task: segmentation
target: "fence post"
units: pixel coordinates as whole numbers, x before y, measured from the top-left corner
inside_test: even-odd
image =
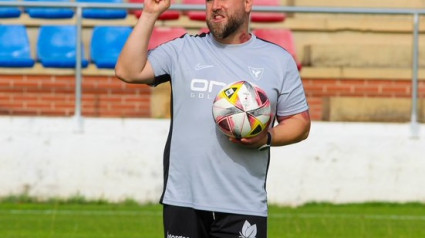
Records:
[[[76,132],[83,132],[83,128],[82,109],[81,111],[82,105],[82,73],[81,71],[82,53],[82,7],[77,5],[76,12],[76,18],[77,22],[76,27],[77,27],[76,40],[76,54],[75,77],[75,112],[74,116],[76,123]]]
[[[410,127],[411,133],[411,138],[415,139],[419,139],[419,129],[418,118],[417,114],[418,110],[417,104],[418,106],[418,66],[419,42],[418,37],[419,39],[419,14],[414,12],[413,19],[413,47],[412,72],[412,86],[411,119]]]

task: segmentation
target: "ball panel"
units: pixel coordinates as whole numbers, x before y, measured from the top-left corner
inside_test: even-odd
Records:
[[[249,121],[246,113],[244,111],[243,113],[239,113],[232,115],[229,117],[232,122],[232,130],[236,138],[242,138],[246,136],[251,130],[250,122]]]
[[[266,123],[265,123],[257,117],[253,116],[254,115],[247,114],[249,119],[252,130],[251,131],[247,137],[252,137],[256,135],[257,135],[262,132],[262,130],[266,127],[267,119]]]
[[[268,102],[269,104],[269,101],[264,91],[258,88],[257,89],[258,98],[258,103],[259,105],[263,105],[267,103]]]
[[[258,115],[260,116],[256,116],[256,119],[260,122],[265,126],[269,121],[270,119],[270,115]]]
[[[242,87],[244,83],[244,81],[240,81],[238,82],[237,82],[225,87],[219,94],[219,96],[227,99],[230,103],[239,108],[242,110],[243,110],[243,108],[240,103],[239,100],[239,92]]]
[[[248,111],[248,113],[254,116],[257,116],[266,115],[270,116],[271,111],[270,106],[270,104],[266,104],[268,105],[264,105],[255,109],[256,110],[252,110]]]
[[[213,116],[218,120],[223,117],[231,115],[237,113],[243,112],[241,109],[237,108],[226,99],[224,98],[222,98],[218,100],[213,104]]]
[[[263,128],[260,124],[258,125],[253,129],[249,135],[249,137],[252,137],[257,135],[261,133],[263,129]]]
[[[240,89],[238,92],[239,102],[241,105],[244,111],[256,110],[255,109],[259,106],[256,99],[257,93],[256,95],[254,88],[251,86],[247,86],[250,84],[245,83]]]
[[[231,130],[231,125],[230,127],[229,121],[227,117],[223,118],[219,121],[217,123],[218,126],[221,131],[228,136],[233,136],[233,134]]]

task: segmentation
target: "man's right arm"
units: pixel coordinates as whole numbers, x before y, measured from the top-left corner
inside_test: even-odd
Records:
[[[153,83],[154,77],[154,72],[147,58],[148,48],[148,44],[156,21],[160,14],[170,7],[170,0],[145,0],[143,12],[132,32],[128,38],[120,54],[115,67],[115,75],[121,80],[128,83],[134,83],[149,84]]]

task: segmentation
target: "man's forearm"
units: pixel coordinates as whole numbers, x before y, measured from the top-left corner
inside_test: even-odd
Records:
[[[301,141],[307,138],[309,134],[311,121],[310,120],[309,112],[307,111],[301,113],[287,117],[278,117],[279,124],[269,130],[272,136],[271,146],[281,146],[296,143]]]
[[[117,77],[126,82],[133,83],[150,83],[149,80],[144,73],[144,70],[147,64],[147,57],[149,40],[151,36],[156,19],[156,15],[153,14],[143,13],[139,19],[123,48],[117,62],[115,69],[115,73]]]

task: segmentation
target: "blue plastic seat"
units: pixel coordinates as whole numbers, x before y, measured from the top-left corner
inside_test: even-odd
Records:
[[[43,8],[37,7],[29,7],[25,9],[25,10],[30,17],[33,18],[38,18],[57,19],[72,18],[74,14],[74,10],[71,8],[47,8],[41,7]],[[44,2],[46,1],[51,2],[70,2],[70,0],[25,0],[23,1]]]
[[[44,25],[40,27],[37,45],[37,53],[38,59],[44,67],[63,68],[71,68],[75,67],[76,63],[76,38],[77,30],[76,26],[72,25],[56,25],[54,26]],[[84,46],[82,43],[82,54],[82,67],[86,67],[88,64],[88,60],[84,58]]]
[[[82,14],[83,18],[102,19],[117,19],[126,18],[127,14],[127,10],[125,9],[110,9],[102,8],[104,9],[98,8],[84,8]],[[123,0],[77,0],[77,2],[100,3],[123,3]]]
[[[0,67],[32,67],[34,64],[34,60],[31,58],[30,45],[28,36],[25,25],[0,25]]]
[[[0,7],[0,18],[13,18],[20,17],[21,13],[21,10],[17,7]],[[1,1],[17,1],[15,0],[0,0]]]
[[[132,28],[124,26],[98,26],[93,28],[93,32],[91,40],[91,59],[95,64],[98,68],[114,68],[117,61],[119,55],[127,39],[131,32]]]

